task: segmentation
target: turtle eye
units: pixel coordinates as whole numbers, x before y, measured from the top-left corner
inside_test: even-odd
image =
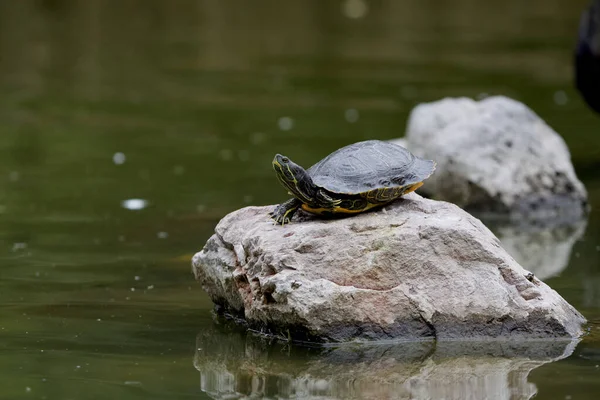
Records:
[[[287,163],[289,162],[289,159],[286,157],[282,157],[281,160],[282,162]]]

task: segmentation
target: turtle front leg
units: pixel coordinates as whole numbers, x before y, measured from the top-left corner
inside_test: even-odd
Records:
[[[269,213],[270,217],[278,224],[283,225],[290,222],[294,214],[297,210],[302,204],[302,202],[295,198],[293,198],[277,206],[273,211]]]

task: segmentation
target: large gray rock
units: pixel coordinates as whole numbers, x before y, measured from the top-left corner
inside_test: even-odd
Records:
[[[584,214],[587,207],[587,193],[574,171],[567,146],[561,137],[530,109],[518,101],[499,96],[487,98],[478,102],[467,98],[450,98],[431,103],[421,104],[414,108],[409,118],[406,136],[406,147],[417,155],[435,160],[438,165],[436,172],[423,187],[422,192],[441,200],[450,201],[466,209],[514,214],[519,218],[524,217],[543,218],[569,214],[569,218]]]
[[[388,399],[505,400],[530,399],[537,394],[537,386],[528,380],[530,372],[541,365],[562,359],[572,354],[577,341],[555,340],[531,341],[456,341],[436,342],[432,341],[330,346],[315,349],[267,340],[263,337],[239,331],[219,321],[212,326],[206,327],[197,337],[194,364],[199,372],[200,389],[213,399]]]
[[[452,204],[425,199],[413,193],[383,209],[343,219],[325,220],[303,214],[284,227],[273,224],[267,214],[273,207],[247,207],[224,217],[202,251],[193,256],[193,272],[215,303],[224,311],[242,318],[254,329],[295,340],[330,341],[435,338],[439,339],[462,338],[516,337],[524,338],[573,337],[579,336],[584,318],[553,290],[526,271],[502,249],[498,240],[481,222]]]

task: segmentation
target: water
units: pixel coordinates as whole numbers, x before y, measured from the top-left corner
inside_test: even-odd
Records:
[[[446,3],[420,0],[365,2],[359,0],[292,3],[261,1],[246,5],[236,2],[203,2],[22,0],[0,2],[0,361],[0,398],[70,399],[209,398],[245,393],[276,397],[336,396],[340,398],[486,398],[595,399],[600,391],[600,218],[596,210],[600,205],[600,119],[585,108],[571,84],[571,52],[583,1],[507,1],[496,4],[467,0]],[[222,215],[246,205],[274,204],[287,198],[271,171],[270,161],[276,151],[290,156],[307,166],[343,145],[368,138],[390,139],[402,136],[410,109],[420,102],[461,95],[476,97],[484,93],[509,95],[528,104],[567,140],[579,176],[587,186],[593,210],[588,220],[552,230],[494,226],[495,231],[519,261],[533,270],[590,319],[589,334],[580,343],[480,344],[406,344],[315,349],[270,342],[211,315],[212,304],[190,275],[190,256],[202,247]]]

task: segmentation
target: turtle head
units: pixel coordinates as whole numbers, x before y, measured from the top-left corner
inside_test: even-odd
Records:
[[[289,192],[300,200],[305,203],[312,203],[314,199],[315,187],[311,178],[304,168],[296,164],[287,157],[277,154],[275,155],[272,164],[277,177],[280,182]]]

